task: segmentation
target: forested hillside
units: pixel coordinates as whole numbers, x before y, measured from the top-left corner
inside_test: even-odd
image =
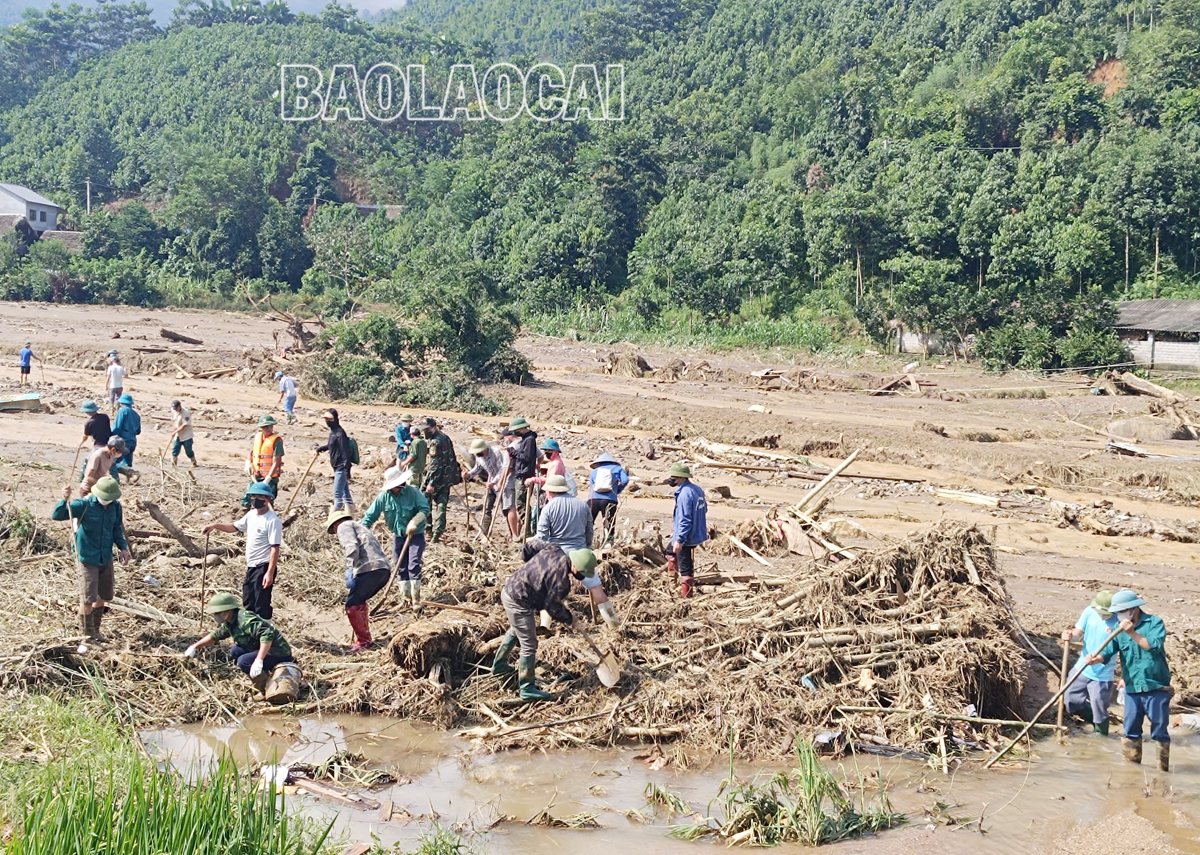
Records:
[[[391,363],[462,338],[456,357],[477,377],[520,368],[484,364],[518,317],[537,328],[609,336],[827,347],[852,334],[884,339],[894,324],[974,339],[981,355],[999,365],[1095,364],[1120,354],[1109,328],[1113,299],[1126,294],[1200,296],[1200,0],[1141,5],[1102,0],[1033,4],[1018,0],[642,0],[580,12],[537,0],[416,0],[412,9],[369,25],[343,6],[328,6],[319,16],[293,15],[279,1],[231,7],[191,0],[165,32],[147,27],[139,8],[111,5],[103,20],[79,21],[68,34],[26,25],[0,32],[6,108],[0,115],[0,176],[70,201],[86,236],[86,255],[68,262],[37,244],[26,256],[0,242],[0,284],[9,296],[182,302],[275,292],[338,318],[363,305],[398,306],[397,321],[372,333]],[[284,123],[278,119],[278,62],[427,63],[434,79],[456,62],[489,63],[549,53],[560,62],[625,63],[624,122]],[[85,218],[79,211],[86,178],[111,210]],[[365,218],[344,203],[402,206]],[[18,61],[15,51],[56,58],[48,65]]]

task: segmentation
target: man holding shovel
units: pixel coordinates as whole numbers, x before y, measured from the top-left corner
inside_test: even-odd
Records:
[[[1119,652],[1125,689],[1124,731],[1123,750],[1125,759],[1140,765],[1142,758],[1143,720],[1148,717],[1151,724],[1151,738],[1158,743],[1158,760],[1161,771],[1169,771],[1170,741],[1169,732],[1170,672],[1165,653],[1165,627],[1161,618],[1142,612],[1145,601],[1130,590],[1120,590],[1113,597],[1108,611],[1116,615],[1121,633],[1101,649],[1088,656],[1086,660],[1089,665],[1106,664]]]
[[[233,641],[228,655],[250,678],[261,692],[265,689],[270,675],[278,664],[294,661],[289,645],[277,628],[257,615],[240,607],[235,594],[219,593],[212,597],[206,611],[218,622],[218,628],[187,648],[184,655],[191,659],[196,658],[200,649],[227,638]]]
[[[243,609],[269,621],[273,614],[272,600],[273,586],[276,576],[278,559],[282,543],[282,522],[270,506],[275,494],[266,483],[251,484],[243,499],[251,508],[242,518],[233,523],[212,523],[205,526],[201,532],[206,535],[214,531],[229,533],[242,532],[246,534],[246,573],[243,583]]]
[[[368,600],[386,586],[391,569],[383,550],[373,533],[353,520],[349,511],[343,508],[331,510],[327,523],[327,531],[336,536],[346,561],[345,584],[349,590],[346,598],[345,611],[355,637],[350,653],[356,653],[370,646],[373,640],[369,628]]]
[[[1072,683],[1065,696],[1065,704],[1068,712],[1090,720],[1096,734],[1107,736],[1109,729],[1109,717],[1108,708],[1114,683],[1116,661],[1106,664],[1089,665],[1083,669],[1081,676]],[[1064,643],[1083,638],[1084,657],[1089,650],[1096,651],[1119,622],[1109,610],[1113,596],[1110,591],[1100,591],[1081,615],[1074,628],[1063,632],[1062,637]]]
[[[500,675],[513,672],[506,659],[519,643],[519,662],[518,673],[521,699],[529,701],[548,700],[551,696],[538,688],[536,680],[537,621],[539,612],[545,610],[553,620],[571,626],[575,625],[575,618],[565,604],[573,580],[589,585],[584,579],[592,579],[597,587],[600,581],[595,575],[596,557],[590,548],[575,549],[568,555],[555,545],[537,542],[533,546],[532,557],[509,578],[502,591],[501,599],[511,627],[500,643],[493,661],[492,674]]]
[[[423,556],[426,546],[425,528],[430,509],[426,496],[411,485],[412,470],[394,467],[385,472],[385,481],[382,490],[367,509],[361,522],[362,527],[369,529],[382,515],[388,528],[393,534],[392,558],[400,585],[401,604],[410,601],[414,609],[420,607]]]
[[[486,494],[482,527],[485,532],[489,531],[492,518],[497,500],[501,495],[505,469],[508,464],[508,453],[499,447],[491,445],[484,438],[476,438],[469,449],[474,465],[466,474],[466,480],[470,481],[482,476],[486,476]],[[500,500],[502,513],[508,511],[512,503],[505,497]]]

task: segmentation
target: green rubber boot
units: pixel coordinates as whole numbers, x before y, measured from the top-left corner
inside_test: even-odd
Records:
[[[550,700],[552,696],[538,688],[536,681],[536,657],[519,657],[519,682],[520,688],[519,695],[522,700],[531,701],[539,701]]]
[[[1094,724],[1094,733],[1100,736],[1107,737],[1109,734],[1109,722],[1107,720],[1099,724]]]
[[[491,674],[499,676],[513,673],[516,669],[506,661],[518,642],[514,632],[509,631],[503,638],[496,652],[491,668]]]

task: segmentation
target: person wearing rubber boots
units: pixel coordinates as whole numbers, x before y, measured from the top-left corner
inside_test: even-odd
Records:
[[[284,462],[284,446],[282,437],[275,432],[276,419],[267,413],[258,420],[257,429],[252,438],[252,445],[247,459],[246,470],[253,483],[263,483],[270,491],[272,500],[278,495],[278,488]],[[248,508],[248,491],[242,502],[242,507]]]
[[[1107,736],[1109,731],[1109,717],[1108,708],[1114,684],[1116,661],[1103,665],[1089,665],[1084,668],[1081,675],[1072,683],[1065,696],[1066,710],[1073,715],[1077,715],[1092,722],[1095,734]],[[1081,659],[1098,647],[1118,625],[1118,620],[1109,610],[1113,595],[1110,591],[1100,591],[1081,615],[1074,628],[1062,632],[1063,641],[1083,640]]]
[[[519,644],[519,661],[518,674],[521,700],[547,700],[552,697],[538,688],[536,678],[537,625],[539,612],[545,610],[553,620],[572,627],[576,619],[565,603],[573,581],[582,581],[587,578],[599,579],[595,576],[596,558],[591,549],[576,549],[568,555],[554,544],[535,542],[532,557],[508,579],[501,593],[501,600],[511,627],[503,638],[493,661],[492,674],[500,675],[513,672],[506,659]]]
[[[370,646],[373,640],[369,628],[368,600],[385,587],[389,577],[390,566],[386,556],[374,534],[361,524],[353,520],[349,511],[343,508],[331,510],[327,522],[327,532],[336,536],[346,561],[345,582],[348,592],[345,605],[345,611],[355,637],[350,653],[356,653]]]
[[[282,539],[282,522],[270,506],[274,495],[268,484],[260,482],[250,485],[243,500],[251,508],[242,518],[232,523],[210,523],[201,530],[206,535],[214,531],[229,533],[242,532],[246,534],[246,560],[247,568],[243,583],[243,608],[268,621],[273,615],[272,596]]]
[[[436,543],[445,531],[447,506],[452,488],[462,483],[462,470],[450,438],[440,430],[438,423],[433,417],[426,417],[422,429],[428,444],[429,462],[422,488],[428,498],[432,509],[431,542]]]
[[[115,478],[106,475],[97,480],[86,497],[71,502],[70,486],[63,488],[63,497],[52,510],[51,518],[59,522],[72,518],[79,521],[74,536],[81,577],[79,614],[81,627],[88,640],[95,642],[104,640],[99,628],[107,605],[114,597],[113,549],[115,545],[121,564],[130,564],[131,557],[123,526],[123,510],[120,502],[121,490]]]
[[[692,481],[692,472],[686,464],[677,463],[670,466],[668,482],[676,487],[672,537],[669,551],[674,555],[680,582],[679,594],[681,598],[691,598],[694,588],[694,549],[708,539],[707,526],[707,503],[702,489]]]
[[[261,693],[265,689],[271,674],[279,664],[294,661],[290,646],[278,629],[266,620],[240,607],[236,595],[219,592],[212,597],[205,611],[217,621],[218,628],[187,648],[184,656],[194,660],[202,648],[227,638],[232,640],[229,656],[243,672],[247,674]]]
[[[411,485],[412,471],[393,467],[385,472],[383,489],[367,509],[360,525],[369,529],[382,515],[388,528],[393,534],[392,559],[400,586],[401,607],[409,601],[414,609],[420,609],[423,556],[426,546],[425,528],[429,513],[429,504],[425,495]],[[407,554],[401,555],[405,542],[411,537]]]
[[[509,428],[516,438],[510,449],[512,475],[515,480],[515,501],[519,530],[513,541],[520,542],[534,533],[535,519],[529,505],[535,494],[532,479],[537,476],[537,467],[540,456],[537,441],[537,435],[524,417],[516,417],[511,420]]]
[[[1127,760],[1140,764],[1142,759],[1143,720],[1149,718],[1151,726],[1151,739],[1158,743],[1158,761],[1161,771],[1169,771],[1170,743],[1169,731],[1170,672],[1165,653],[1165,627],[1161,618],[1143,612],[1145,601],[1131,590],[1120,590],[1113,597],[1108,610],[1117,616],[1122,632],[1101,650],[1088,655],[1088,665],[1107,663],[1119,653],[1125,692],[1123,753]]]

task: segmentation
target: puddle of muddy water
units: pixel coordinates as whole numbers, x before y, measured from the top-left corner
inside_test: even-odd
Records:
[[[354,840],[413,845],[434,818],[444,827],[486,828],[502,815],[518,817],[485,833],[480,847],[488,853],[569,853],[609,855],[620,846],[637,853],[689,853],[712,843],[678,841],[670,836],[665,815],[645,824],[626,817],[626,811],[640,811],[652,818],[643,795],[647,782],[659,783],[703,813],[729,769],[719,757],[700,771],[652,770],[636,756],[646,749],[585,750],[547,755],[483,752],[444,733],[397,719],[346,716],[321,719],[248,718],[245,728],[195,726],[148,731],[142,737],[151,755],[189,774],[201,773],[224,753],[242,763],[320,763],[339,751],[350,750],[412,782],[372,790],[373,799],[393,802],[396,817],[406,813],[417,819],[408,824],[381,823],[376,812],[345,810],[306,796],[294,797],[313,818],[337,818],[338,829]],[[1037,744],[1034,764],[1016,762],[1004,771],[981,772],[976,762],[950,775],[913,761],[867,758],[839,760],[835,774],[852,781],[881,773],[894,806],[908,815],[909,824],[875,838],[838,844],[832,851],[843,853],[997,853],[1054,851],[1053,841],[1074,825],[1099,823],[1130,808],[1161,831],[1180,852],[1200,852],[1200,735],[1181,735],[1173,742],[1171,774],[1158,773],[1152,744],[1147,743],[1146,764],[1136,768],[1122,761],[1119,740],[1077,736],[1061,746],[1047,740]],[[553,815],[560,817],[583,812],[598,814],[599,830],[551,830],[525,826],[522,822],[540,811],[554,798]],[[938,802],[953,806],[946,811],[956,818],[977,818],[983,811],[985,833],[944,827],[927,820],[924,811]],[[739,776],[753,777],[758,767],[738,767]],[[802,847],[779,847],[780,852],[798,852]]]

